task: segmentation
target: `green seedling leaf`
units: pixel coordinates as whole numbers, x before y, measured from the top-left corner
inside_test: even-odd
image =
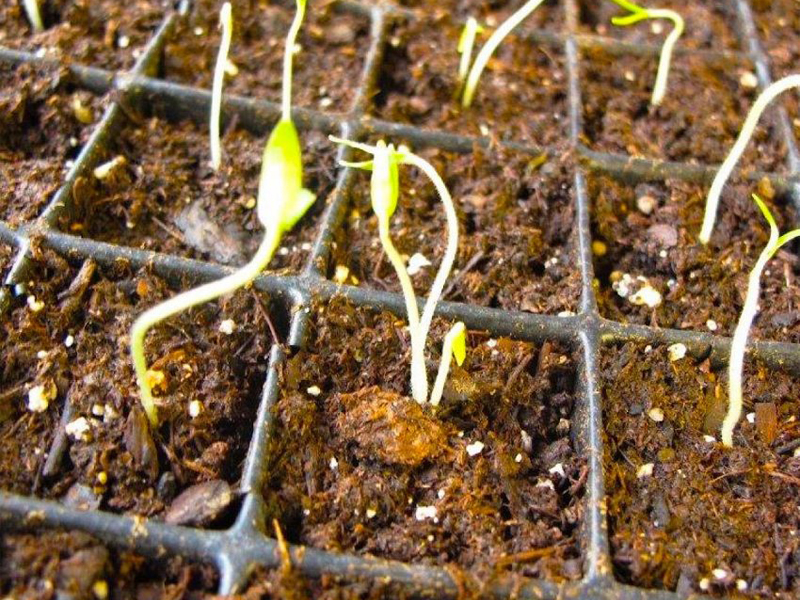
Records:
[[[466,329],[463,322],[458,322],[451,331],[452,336],[452,352],[458,366],[462,365],[466,356]]]

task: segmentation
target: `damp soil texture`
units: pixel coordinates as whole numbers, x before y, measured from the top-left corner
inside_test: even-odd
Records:
[[[336,9],[332,3],[320,3],[309,7],[297,41],[298,50],[294,56],[292,89],[294,106],[346,113],[352,107],[362,74],[364,60],[369,44],[369,19]],[[224,85],[224,93],[280,102],[281,97],[282,65],[286,35],[295,13],[294,2],[262,3],[240,1],[232,3],[234,31],[229,58],[235,74],[229,72]],[[166,46],[164,61],[164,73],[167,79],[210,90],[220,42],[219,19],[219,3],[214,0],[202,0],[195,3],[188,18],[179,22]]]
[[[725,449],[715,439],[727,408],[727,373],[715,371],[707,361],[687,357],[671,362],[667,347],[645,347],[630,344],[608,349],[601,360],[605,433],[605,465],[609,528],[615,573],[622,581],[644,587],[674,590],[681,594],[706,592],[717,596],[791,599],[800,595],[800,513],[798,509],[798,487],[800,483],[800,457],[790,449],[800,437],[800,407],[796,392],[798,379],[781,372],[772,371],[750,360],[745,368],[745,413],[736,430],[733,449]]]
[[[91,134],[93,124],[101,118],[105,104],[103,99],[83,90],[77,89],[67,69],[26,64],[17,67],[4,64],[0,69],[0,219],[13,226],[35,219],[61,185],[73,161],[78,155]]]
[[[309,346],[286,361],[280,372],[282,394],[273,409],[274,427],[264,490],[269,516],[279,519],[288,541],[322,549],[365,554],[408,562],[462,568],[483,580],[506,571],[559,581],[581,577],[579,538],[587,465],[572,448],[570,435],[576,379],[575,362],[568,350],[552,343],[536,345],[469,332],[467,360],[461,368],[454,367],[438,411],[408,398],[408,342],[403,321],[388,313],[376,313],[337,299],[315,308]],[[432,340],[441,340],[448,324],[437,320],[432,329]]]
[[[575,256],[574,215],[575,201],[570,168],[572,153],[567,151],[533,155],[509,151],[498,147],[491,150],[478,149],[460,154],[434,149],[420,150],[420,154],[436,168],[454,199],[459,220],[459,245],[454,270],[446,285],[442,299],[514,310],[553,314],[576,312],[580,294],[580,277]],[[422,172],[411,167],[401,167],[399,207],[392,218],[392,241],[400,253],[409,259],[413,256],[427,264],[418,268],[412,278],[417,294],[427,296],[446,249],[447,229],[444,207],[432,184]],[[398,279],[378,240],[377,219],[371,209],[369,173],[361,173],[353,186],[345,225],[337,237],[329,274],[339,283],[358,283],[376,289],[400,291]]]
[[[490,136],[499,140],[510,140],[537,147],[563,142],[567,137],[566,69],[560,48],[535,43],[525,38],[524,34],[508,36],[496,51],[483,73],[472,106],[464,109],[457,99],[459,56],[455,51],[462,27],[444,15],[437,14],[421,20],[409,20],[395,24],[389,33],[383,66],[378,79],[378,91],[374,99],[374,115],[381,119],[469,136]],[[480,35],[475,44],[485,43],[486,35]]]
[[[34,530],[27,533],[4,531],[0,537],[0,592],[6,598],[35,599],[72,598],[78,599],[101,598],[134,598],[138,599],[179,598],[190,600],[211,598],[218,584],[218,576],[213,568],[203,565],[189,563],[179,558],[151,560],[127,551],[117,550],[80,531]]]
[[[524,4],[513,0],[444,0],[436,2],[431,2],[427,0],[395,0],[399,6],[410,9],[424,18],[446,15],[460,22],[466,21],[468,17],[473,17],[480,23],[496,28]],[[518,30],[542,30],[552,33],[560,33],[564,30],[566,9],[563,1],[555,0],[545,0],[540,6],[519,25]]]
[[[171,4],[168,0],[136,0],[132,2],[120,2],[116,0],[49,0],[40,2],[44,31],[36,33],[31,29],[21,2],[4,2],[0,12],[0,45],[57,59],[64,64],[78,63],[113,70],[127,70],[133,67],[137,58],[141,56],[147,43],[164,17]]]
[[[175,124],[154,117],[126,123],[94,169],[78,179],[72,187],[74,209],[59,221],[62,230],[110,243],[233,265],[243,265],[254,253],[263,238],[264,228],[257,216],[256,201],[265,138],[255,136],[240,128],[231,129],[222,136],[223,161],[219,172],[210,167],[207,129],[187,120]],[[336,180],[335,146],[321,132],[301,132],[304,156],[304,185],[318,196],[315,204],[291,232],[285,235],[269,268],[298,271],[306,262],[316,235],[316,224]]]
[[[607,50],[586,48],[582,52],[581,78],[584,130],[584,142],[593,150],[630,155],[634,157],[706,164],[720,164],[727,156],[739,133],[743,119],[758,95],[753,67],[749,64],[721,58],[714,59],[682,54],[674,55],[669,75],[666,95],[661,105],[654,107],[650,103],[658,62],[657,54],[641,57],[611,53]],[[779,172],[784,169],[786,150],[776,123],[776,110],[772,108],[765,112],[741,160],[741,164],[764,171]]]
[[[33,248],[36,258],[23,294],[16,298],[3,319],[0,340],[3,388],[0,398],[0,490],[57,499],[72,507],[157,516],[169,522],[203,526],[223,521],[238,495],[236,487],[241,465],[249,441],[265,373],[270,342],[267,301],[250,289],[184,314],[154,328],[147,340],[147,355],[155,387],[161,425],[152,433],[138,404],[128,340],[132,319],[146,308],[175,294],[175,289],[146,269],[135,273],[119,260],[113,269],[102,269],[89,260],[76,269],[52,253]]]
[[[732,336],[744,302],[749,274],[769,237],[769,226],[750,197],[755,192],[766,201],[781,230],[788,231],[798,222],[796,212],[788,197],[777,193],[768,181],[728,184],[723,192],[714,233],[707,247],[696,240],[703,216],[707,188],[702,185],[669,179],[662,183],[625,184],[606,176],[594,176],[589,179],[589,191],[592,207],[593,248],[599,307],[602,315],[609,319],[664,328],[690,329]],[[798,265],[796,255],[784,249],[767,266],[761,278],[761,308],[750,333],[751,338],[800,343],[800,289],[797,282]],[[646,288],[657,291],[658,301],[643,303],[641,291]]]

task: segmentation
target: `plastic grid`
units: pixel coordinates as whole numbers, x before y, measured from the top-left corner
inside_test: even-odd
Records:
[[[556,340],[567,344],[579,353],[578,397],[571,434],[577,452],[586,458],[589,467],[582,536],[584,575],[579,582],[561,585],[542,580],[496,581],[483,592],[493,597],[676,598],[668,591],[642,589],[621,584],[613,577],[604,509],[604,487],[598,359],[602,346],[631,341],[654,344],[684,343],[694,356],[709,356],[718,367],[726,364],[730,339],[704,332],[652,328],[609,321],[599,314],[594,290],[589,201],[586,182],[587,172],[605,173],[622,180],[660,180],[668,177],[690,181],[709,181],[716,166],[643,159],[594,151],[583,144],[579,50],[594,47],[614,53],[658,56],[660,47],[628,43],[578,32],[578,0],[563,0],[566,34],[529,29],[524,35],[533,42],[560,46],[566,58],[570,140],[579,158],[574,166],[575,232],[582,286],[579,314],[565,318],[442,301],[436,314],[496,335],[531,341]],[[340,172],[332,198],[321,218],[318,235],[303,272],[293,276],[261,275],[253,285],[283,302],[293,314],[286,346],[272,346],[267,377],[240,483],[244,498],[234,525],[226,531],[201,530],[99,511],[78,511],[54,502],[0,492],[0,521],[15,527],[58,527],[83,530],[112,545],[129,548],[148,556],[176,555],[217,565],[220,575],[220,595],[241,590],[254,566],[277,567],[280,563],[277,546],[265,521],[262,493],[271,420],[270,410],[279,395],[278,367],[293,350],[303,346],[310,302],[343,295],[358,306],[384,309],[404,317],[403,298],[397,294],[332,283],[317,266],[327,262],[334,233],[343,223],[353,178],[348,168]],[[188,275],[200,281],[217,278],[231,271],[217,264],[98,242],[57,231],[56,220],[71,210],[71,182],[97,165],[99,151],[124,119],[122,104],[137,106],[157,104],[170,121],[188,117],[204,124],[210,105],[210,92],[156,79],[167,38],[190,6],[185,1],[168,14],[132,70],[121,74],[73,64],[69,68],[83,87],[97,93],[118,92],[55,196],[38,218],[15,229],[0,221],[0,241],[17,247],[17,256],[0,293],[0,315],[8,304],[11,285],[25,280],[31,236],[75,262],[91,258],[103,266],[125,258],[135,269],[151,264],[158,274],[172,280]],[[292,113],[300,131],[314,129],[360,140],[370,135],[405,138],[417,145],[468,153],[476,144],[487,146],[490,140],[421,129],[368,117],[368,107],[381,65],[388,28],[396,17],[414,14],[390,4],[365,5],[341,0],[336,8],[370,17],[370,40],[357,97],[350,112],[341,114],[297,108]],[[325,574],[396,582],[416,594],[438,597],[457,597],[458,584],[445,569],[291,546],[292,563],[303,574],[314,578]],[[744,52],[680,50],[676,52],[708,57],[726,56],[747,59],[754,65],[761,90],[771,82],[769,64],[759,42],[748,0],[735,0],[740,40],[747,42]],[[241,126],[259,135],[267,132],[281,111],[277,103],[226,95],[223,107],[225,120],[237,117]],[[766,174],[779,188],[788,189],[793,202],[800,208],[800,153],[785,109],[777,109],[778,127],[787,148],[787,174]],[[800,345],[764,341],[751,343],[750,354],[770,366],[800,373]],[[12,64],[47,61],[32,54],[0,48],[0,63]],[[551,151],[513,143],[502,145],[532,154]]]

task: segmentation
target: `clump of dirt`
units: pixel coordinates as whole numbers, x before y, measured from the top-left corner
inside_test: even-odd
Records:
[[[114,0],[47,0],[39,3],[45,30],[40,33],[34,33],[20,2],[6,2],[0,10],[0,45],[31,52],[44,50],[46,56],[56,58],[64,64],[79,63],[109,70],[126,70],[133,67],[136,59],[141,55],[147,42],[165,16],[172,3],[168,0],[140,0],[130,3],[121,3]]]
[[[576,312],[580,294],[580,276],[575,259],[573,165],[571,152],[556,152],[553,156],[524,154],[497,147],[487,150],[477,148],[463,155],[431,148],[418,151],[441,175],[453,198],[459,218],[459,247],[454,269],[445,288],[444,299],[515,310],[554,314],[564,311]],[[445,251],[446,241],[446,219],[441,201],[429,179],[417,169],[402,166],[399,207],[392,219],[392,239],[399,252],[408,257],[420,253],[432,264],[420,269],[412,278],[419,295],[427,295]],[[329,274],[335,277],[337,268],[347,267],[351,276],[369,287],[399,291],[398,280],[379,243],[376,218],[371,210],[369,173],[360,173],[351,191],[351,211],[337,239]]]
[[[147,559],[132,552],[115,550],[84,532],[55,530],[24,533],[3,533],[0,538],[0,593],[9,598],[66,598],[85,599],[102,597],[121,598],[184,598],[188,600],[207,598],[214,594],[218,583],[218,575],[212,566],[189,563],[179,558]]]
[[[585,139],[592,149],[647,158],[706,164],[719,164],[726,158],[737,137],[748,112],[758,95],[758,88],[745,85],[754,74],[754,66],[727,59],[700,58],[689,55],[675,55],[670,71],[665,99],[658,108],[650,105],[658,60],[656,56],[647,57],[619,56],[600,49],[583,49],[582,94]],[[754,133],[741,161],[742,165],[766,171],[780,172],[785,169],[786,148],[778,127],[775,111],[767,109]]]
[[[684,32],[677,42],[677,48],[728,50],[741,50],[738,33],[736,9],[735,4],[724,0],[713,0],[701,4],[690,0],[668,0],[658,3],[658,8],[675,10],[684,19],[685,27]],[[588,0],[579,0],[580,25],[583,31],[635,44],[648,44],[661,47],[674,24],[668,20],[646,20],[636,25],[624,27],[612,25],[611,19],[616,16],[625,16],[631,14],[612,2],[596,2]]]
[[[128,123],[102,161],[118,161],[109,175],[100,180],[91,172],[77,181],[72,190],[76,210],[61,219],[61,229],[106,242],[235,265],[247,262],[263,239],[264,229],[257,215],[256,200],[265,139],[257,138],[241,128],[230,129],[222,138],[223,161],[219,172],[211,169],[207,131],[189,120],[174,124],[154,116],[139,123]],[[298,271],[305,265],[316,235],[316,225],[336,178],[335,148],[321,132],[301,132],[304,155],[304,185],[317,194],[317,201],[294,229],[285,236],[268,268]]]
[[[155,374],[160,426],[152,432],[140,409],[128,344],[131,323],[144,309],[175,294],[174,289],[147,269],[134,271],[122,260],[106,270],[87,260],[76,270],[58,255],[34,245],[35,264],[23,295],[15,300],[0,330],[3,389],[0,418],[0,490],[59,499],[71,506],[153,516],[167,514],[175,522],[209,525],[225,515],[234,499],[237,476],[249,442],[264,378],[271,341],[268,301],[253,290],[239,292],[215,303],[203,305],[155,327],[148,337],[148,363]],[[46,402],[31,403],[35,395]]]
[[[403,322],[392,315],[354,307],[339,297],[316,307],[309,346],[288,359],[281,368],[282,393],[274,408],[275,427],[269,452],[269,479],[263,487],[270,516],[278,518],[288,541],[329,550],[360,553],[415,563],[446,565],[466,569],[481,579],[509,569],[518,574],[562,581],[580,577],[581,563],[578,539],[587,466],[572,447],[569,436],[575,391],[575,363],[568,350],[549,342],[539,345],[502,339],[490,341],[480,332],[470,332],[466,362],[453,370],[439,411],[428,406],[400,408],[400,402],[414,403],[408,396],[408,345]],[[426,434],[401,451],[391,446],[426,427]],[[435,320],[431,346],[437,346],[448,326],[444,321]],[[400,434],[392,443],[392,430]]]
[[[293,57],[293,105],[339,112],[350,110],[360,85],[364,60],[369,44],[369,19],[336,9],[332,2],[309,5],[297,42],[302,50]],[[229,57],[238,72],[225,78],[224,93],[280,101],[282,84],[282,65],[286,36],[295,14],[295,3],[265,3],[242,0],[233,4],[234,33]],[[219,18],[220,3],[215,0],[203,0],[194,3],[190,15],[178,25],[166,47],[164,66],[165,77],[189,85],[210,89],[220,43]]]
[[[768,239],[770,228],[750,196],[755,192],[766,201],[782,232],[791,229],[797,221],[796,211],[787,196],[777,192],[768,181],[728,184],[723,192],[711,241],[706,247],[697,240],[705,208],[708,187],[676,180],[627,186],[608,177],[592,177],[589,186],[592,205],[594,240],[602,244],[602,257],[595,251],[596,275],[599,281],[598,297],[601,314],[610,319],[662,327],[710,331],[722,335],[732,335],[739,317],[748,285],[748,275]],[[800,338],[800,293],[795,282],[798,264],[796,255],[786,246],[768,265],[761,278],[761,310],[751,331],[752,338],[799,342]],[[656,306],[634,302],[637,292],[647,285],[659,293],[661,302]]]
[[[0,66],[0,182],[0,218],[13,226],[17,226],[36,217],[62,184],[71,161],[75,159],[90,136],[93,124],[101,118],[105,100],[86,91],[77,89],[67,69],[31,64],[16,66],[5,64]]]
[[[502,140],[511,140],[537,147],[553,145],[566,140],[568,120],[565,60],[558,49],[538,44],[514,35],[508,36],[496,51],[483,73],[471,107],[464,109],[456,95],[459,88],[458,71],[460,58],[456,50],[462,27],[443,15],[433,15],[427,19],[402,21],[392,26],[374,101],[375,115],[382,119],[471,136],[488,136]],[[481,45],[488,38],[486,33],[479,35]]]
[[[708,360],[699,361],[689,357],[671,362],[666,347],[649,348],[628,344],[605,352],[601,360],[604,400],[606,485],[610,534],[616,576],[625,582],[644,587],[673,590],[682,595],[701,592],[734,597],[778,598],[788,600],[800,594],[800,521],[797,508],[797,487],[800,483],[800,459],[791,449],[800,435],[798,420],[797,379],[749,360],[745,369],[745,413],[753,413],[740,421],[734,437],[735,447],[727,450],[714,440],[727,408],[727,375],[713,371]]]

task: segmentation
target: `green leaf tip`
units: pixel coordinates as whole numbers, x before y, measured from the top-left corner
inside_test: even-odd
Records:
[[[450,331],[453,336],[452,341],[452,352],[458,366],[462,366],[463,363],[466,357],[466,328],[463,322],[457,322]]]
[[[273,130],[264,149],[258,196],[258,218],[267,229],[277,226],[281,232],[289,231],[302,217],[315,201],[315,195],[302,187],[302,155],[298,131],[291,120],[281,119]]]
[[[755,202],[760,210],[762,214],[769,224],[771,230],[778,230],[777,224],[774,218],[766,204],[763,201],[757,194],[753,193],[752,198]]]

